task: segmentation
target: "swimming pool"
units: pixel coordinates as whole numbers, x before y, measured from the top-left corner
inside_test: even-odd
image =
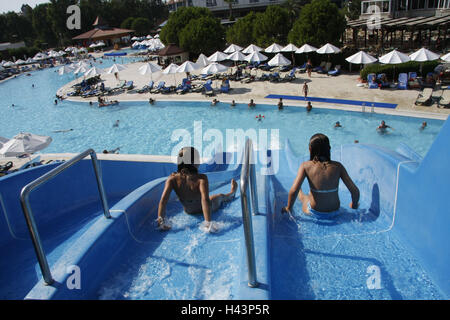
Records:
[[[358,140],[363,143],[380,145],[394,150],[401,142],[406,143],[423,157],[442,126],[443,121],[436,120],[325,109],[315,109],[308,115],[303,108],[287,106],[281,113],[272,105],[258,105],[255,110],[249,110],[243,103],[234,108],[225,103],[220,103],[214,107],[210,107],[208,102],[197,102],[157,101],[156,105],[152,106],[145,102],[122,102],[120,105],[106,108],[91,107],[87,103],[64,101],[55,106],[53,102],[56,91],[64,84],[74,79],[74,75],[70,74],[59,76],[55,68],[31,73],[30,77],[23,75],[15,79],[0,84],[0,110],[3,119],[7,119],[0,130],[0,135],[9,138],[21,131],[52,136],[54,142],[42,152],[51,153],[80,152],[88,148],[98,151],[120,147],[120,153],[168,155],[177,142],[171,140],[174,129],[187,129],[192,135],[196,121],[201,121],[202,130],[219,129],[225,137],[226,129],[278,129],[281,149],[285,138],[290,138],[294,151],[300,154],[306,154],[309,137],[318,132],[324,133],[330,137],[332,148]],[[382,119],[396,130],[384,135],[377,134],[375,129]],[[423,131],[418,130],[423,120],[428,122],[428,127]],[[112,64],[113,60],[105,60],[101,67],[106,67]],[[260,113],[266,118],[258,123],[255,118]],[[340,121],[342,128],[334,129],[335,121]],[[72,132],[56,133],[52,131],[74,129]],[[112,128],[116,120],[120,120],[119,128]],[[141,95],[144,100],[149,95]]]

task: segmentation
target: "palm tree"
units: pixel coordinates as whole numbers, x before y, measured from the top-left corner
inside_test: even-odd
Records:
[[[285,0],[281,5],[286,8],[289,12],[289,15],[291,20],[291,24],[295,23],[294,22],[299,16],[300,11],[303,6],[311,2],[310,0]]]
[[[232,21],[234,20],[232,9],[233,2],[234,4],[236,0],[224,0],[224,2],[228,3],[230,13],[229,11],[229,20]]]

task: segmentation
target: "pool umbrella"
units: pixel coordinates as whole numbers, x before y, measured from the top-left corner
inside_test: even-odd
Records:
[[[60,68],[59,67],[58,74],[61,75],[62,75],[73,72],[75,70],[69,66],[65,65]]]
[[[211,63],[206,56],[202,53],[201,53],[197,59],[196,62],[197,65],[204,67]]]
[[[224,65],[220,64],[216,62],[214,62],[202,69],[201,74],[214,74],[227,71],[228,69],[228,67]]]
[[[52,138],[48,136],[42,136],[29,133],[20,133],[5,143],[0,150],[0,155],[7,157],[19,156],[21,155],[34,153],[45,148],[52,142]]]
[[[83,73],[87,72],[88,70],[87,68],[83,66],[81,66],[77,67],[74,71],[74,74]]]
[[[280,52],[283,48],[282,46],[275,43],[274,43],[268,47],[264,50],[264,52],[269,53],[276,53]]]
[[[290,65],[291,63],[291,61],[284,57],[281,53],[278,53],[268,62],[269,66],[281,66]]]
[[[114,64],[109,68],[108,68],[106,72],[108,73],[106,74],[113,74],[117,72],[123,71],[123,70],[127,69],[127,67],[121,64]]]
[[[263,50],[263,49],[253,44],[251,44],[243,50],[242,49],[242,53],[246,54],[250,54],[254,52],[258,52]]]
[[[96,48],[97,46],[97,44],[96,43],[93,43],[88,47],[92,48]]]
[[[316,50],[317,53],[322,54],[333,54],[341,52],[341,50],[335,46],[329,43],[326,44],[320,48]]]
[[[36,63],[36,61],[31,58],[28,58],[26,61],[27,65],[28,64]]]
[[[222,52],[229,54],[236,52],[241,51],[243,48],[237,45],[233,44],[232,44]]]
[[[347,61],[351,64],[360,64],[361,66],[364,64],[369,64],[373,63],[377,61],[377,59],[363,51],[360,51],[345,59]],[[351,70],[351,66],[350,64],[350,68]]]
[[[0,71],[3,71],[4,70],[4,66],[3,68],[1,64],[0,67]]]
[[[268,57],[264,55],[257,51],[253,52],[246,56],[245,60],[249,62],[260,62],[265,61],[269,58]]]
[[[15,65],[13,62],[9,61],[8,61],[2,65],[4,66],[2,67],[7,67],[5,68],[11,67]]]
[[[442,60],[448,62],[450,62],[450,52],[446,54],[440,58]]]
[[[292,56],[292,60],[294,66],[295,62],[294,52],[299,49],[295,45],[291,43],[289,44],[283,48],[282,47],[281,52],[291,52]]]
[[[394,73],[393,78],[395,81],[395,64],[399,64],[410,61],[411,60],[409,56],[394,49],[394,50],[386,54],[379,58],[379,62],[385,64],[393,64],[394,66]]]
[[[420,73],[422,73],[423,62],[426,61],[431,61],[439,59],[440,57],[439,55],[425,48],[422,48],[410,55],[409,56],[412,61],[414,61],[421,62],[420,67]]]
[[[6,138],[0,136],[0,150],[6,142],[10,140]]]
[[[21,59],[20,59],[16,61],[15,64],[16,65],[21,65],[26,64],[26,61],[25,61]]]
[[[161,41],[160,39],[155,37],[155,39],[153,39],[151,43],[152,45],[156,50],[165,48],[165,46]]]
[[[208,61],[213,62],[219,62],[227,59],[227,55],[225,53],[218,51],[215,52],[215,53],[208,57]]]
[[[138,69],[138,72],[142,75],[150,74],[151,76],[151,80],[153,80],[152,78],[152,74],[158,72],[162,70],[162,69],[160,66],[150,62],[145,64]]]
[[[190,61],[186,61],[178,67],[176,71],[179,73],[187,73],[200,69],[202,66],[197,65],[197,64]]]
[[[235,51],[237,52],[231,53],[231,54],[227,56],[227,60],[238,61],[245,61],[246,59],[246,55],[239,51]]]
[[[83,75],[86,77],[91,77],[99,75],[105,72],[103,71],[105,70],[95,67],[94,67],[90,69]]]
[[[308,53],[310,52],[314,52],[318,49],[308,44],[304,44],[304,45],[295,51],[295,53],[300,54],[306,53],[306,59],[308,59]]]
[[[177,70],[179,66],[173,63],[172,63],[161,72],[164,74],[174,74],[174,81],[176,85],[176,81],[175,74],[177,73],[176,69]]]

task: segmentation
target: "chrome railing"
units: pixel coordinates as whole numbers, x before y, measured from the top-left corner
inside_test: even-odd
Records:
[[[254,241],[253,236],[252,217],[250,213],[251,212],[255,215],[257,214],[258,206],[257,200],[255,164],[253,160],[253,148],[251,139],[246,140],[244,155],[244,162],[242,166],[241,177],[240,181],[241,199],[242,212],[247,259],[248,271],[248,285],[251,287],[257,287],[258,285],[256,271]],[[250,183],[250,194],[248,189]],[[252,201],[248,201],[250,197]]]
[[[111,218],[108,204],[102,181],[101,172],[99,168],[95,151],[91,149],[89,149],[67,161],[28,184],[22,189],[20,199],[26,222],[28,227],[44,280],[45,284],[49,285],[53,283],[54,281],[52,277],[48,263],[40,238],[31,208],[29,202],[29,194],[38,187],[45,183],[59,174],[63,171],[82,160],[86,157],[90,155],[93,165],[97,181],[98,188],[103,207],[104,214],[107,219]]]

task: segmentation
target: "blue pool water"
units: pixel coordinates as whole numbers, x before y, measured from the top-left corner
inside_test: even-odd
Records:
[[[114,107],[104,108],[91,107],[87,103],[59,102],[57,106],[53,104],[55,93],[63,84],[74,79],[72,74],[58,76],[56,68],[35,72],[29,77],[23,75],[15,79],[0,84],[0,112],[5,120],[0,131],[0,135],[9,138],[21,131],[52,136],[54,142],[43,152],[80,152],[90,147],[98,151],[120,147],[121,153],[136,154],[169,154],[179,141],[171,141],[172,134],[175,129],[186,129],[193,134],[194,121],[202,121],[203,134],[209,128],[219,129],[225,138],[226,129],[279,129],[279,139],[281,147],[285,138],[291,138],[294,150],[299,154],[306,154],[308,140],[314,133],[321,132],[329,136],[332,146],[338,146],[358,140],[362,143],[374,144],[394,149],[402,142],[406,143],[418,153],[424,156],[444,121],[435,120],[333,110],[329,109],[315,109],[308,115],[303,108],[286,107],[281,113],[271,105],[260,105],[254,110],[249,110],[242,104],[231,110],[228,104],[220,103],[214,108],[209,106],[209,102],[158,102],[152,107],[146,102],[127,102]],[[381,136],[374,131],[382,119],[396,130]],[[419,128],[422,121],[428,121],[428,126],[422,133]],[[262,113],[266,118],[261,122],[257,122],[254,117]],[[112,64],[113,60],[107,59],[100,67],[106,67]],[[340,121],[343,128],[333,129],[335,121]],[[66,133],[53,133],[53,131],[75,129]],[[120,120],[120,125],[117,129],[112,127],[116,120]],[[143,100],[148,95],[142,95]]]

